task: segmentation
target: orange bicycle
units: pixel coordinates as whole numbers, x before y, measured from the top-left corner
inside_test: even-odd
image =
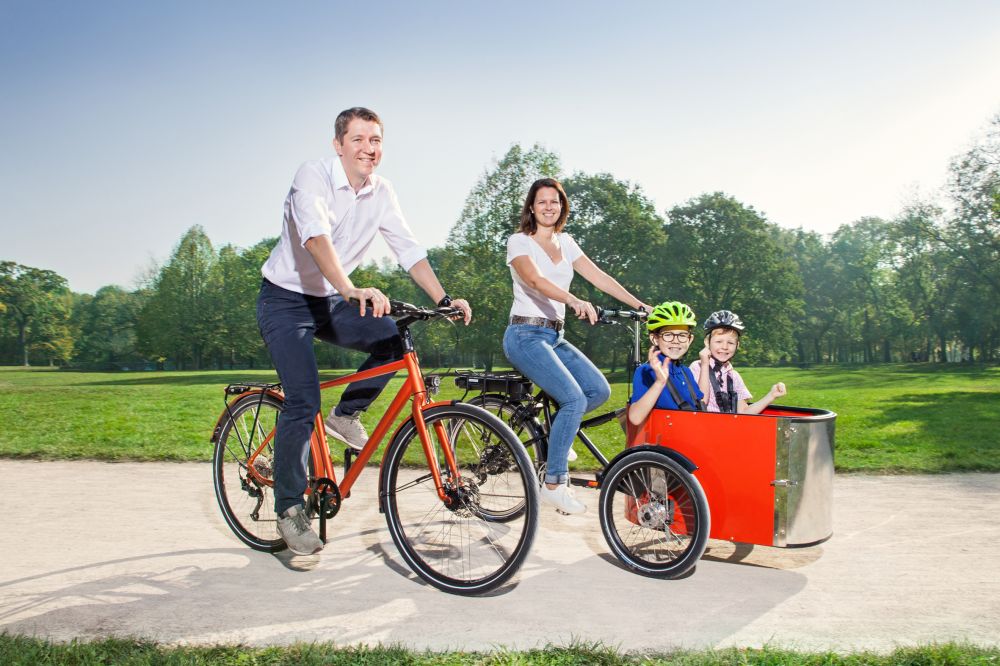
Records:
[[[435,587],[455,594],[481,594],[499,587],[516,573],[533,543],[538,521],[538,489],[533,465],[518,437],[501,420],[479,407],[455,401],[432,402],[430,398],[441,378],[422,375],[408,326],[415,322],[459,316],[461,312],[452,308],[427,309],[392,300],[392,312],[403,342],[404,358],[388,364],[321,383],[321,390],[403,370],[407,376],[361,452],[345,449],[343,480],[338,484],[321,416],[318,412],[310,445],[307,511],[319,524],[319,537],[326,541],[326,521],[336,516],[354,484],[409,400],[413,411],[394,431],[380,463],[378,505],[400,554],[413,571]],[[227,524],[244,543],[257,550],[274,553],[287,547],[278,533],[273,504],[273,467],[275,428],[285,401],[279,385],[246,382],[226,387],[227,404],[214,429],[213,475],[216,497]]]

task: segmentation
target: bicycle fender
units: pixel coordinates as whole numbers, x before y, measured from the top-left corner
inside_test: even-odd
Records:
[[[261,389],[252,389],[239,394],[227,403],[227,407],[223,409],[212,431],[209,442],[214,444],[217,440],[224,421],[238,402],[247,396],[252,395],[257,395],[261,393]],[[278,392],[269,390],[265,393],[283,401],[284,395]]]
[[[605,469],[605,471],[620,460],[634,454],[645,451],[652,451],[666,456],[677,463],[689,473],[694,473],[699,467],[688,458],[679,452],[667,447],[647,444],[627,448],[610,461],[609,465]]]

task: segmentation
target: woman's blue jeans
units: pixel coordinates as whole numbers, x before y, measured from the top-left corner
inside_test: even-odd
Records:
[[[545,483],[565,483],[568,479],[568,453],[584,415],[604,403],[610,396],[610,387],[604,376],[589,359],[565,339],[562,332],[539,326],[513,323],[506,329],[503,341],[504,352],[514,367],[527,377],[558,403],[559,409],[553,420],[549,437]]]

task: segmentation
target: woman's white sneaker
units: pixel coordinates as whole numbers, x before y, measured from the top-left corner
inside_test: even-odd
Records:
[[[586,505],[579,501],[574,497],[571,489],[565,484],[561,484],[554,489],[549,489],[543,482],[540,489],[540,498],[542,502],[551,506],[555,507],[557,511],[568,515],[585,513],[587,509]]]

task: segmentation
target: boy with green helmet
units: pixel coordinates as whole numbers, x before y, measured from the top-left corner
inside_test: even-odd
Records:
[[[690,346],[693,339],[692,329],[697,325],[695,314],[686,304],[676,301],[668,301],[654,307],[647,319],[647,329],[651,345],[648,362],[637,368],[633,378],[633,393],[628,415],[630,422],[636,425],[642,424],[654,408],[699,411],[703,409],[704,395],[690,370],[680,362]]]

